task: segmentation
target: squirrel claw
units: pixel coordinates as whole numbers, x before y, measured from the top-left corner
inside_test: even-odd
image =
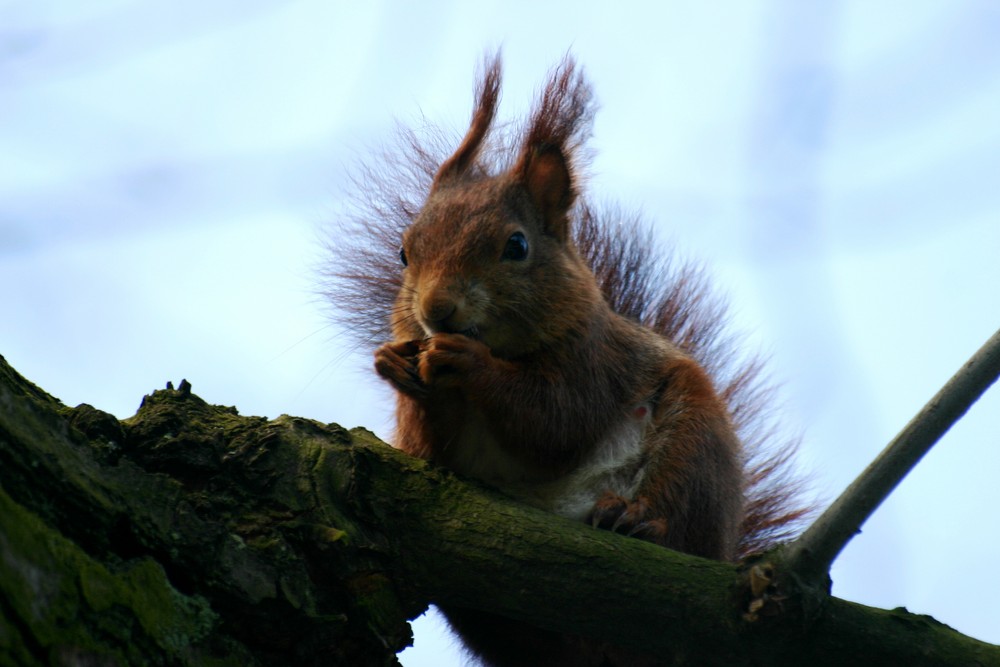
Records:
[[[445,387],[461,385],[465,377],[477,367],[485,366],[490,355],[489,348],[481,342],[461,334],[439,333],[427,340],[419,356],[416,367],[419,376],[425,385]]]
[[[589,521],[594,528],[601,528],[610,530],[614,530],[616,521],[622,514],[625,510],[627,506],[627,501],[621,496],[608,491],[599,498],[590,512]]]
[[[420,378],[417,368],[416,356],[419,352],[420,346],[420,341],[410,341],[402,343],[390,343],[380,346],[375,352],[375,369],[378,374],[393,384],[400,392],[412,396],[424,396],[427,392],[427,387]]]
[[[652,516],[652,510],[646,499],[640,497],[630,501],[620,495],[607,491],[598,500],[591,511],[589,521],[594,528],[598,528],[662,544],[666,538],[667,530],[666,521],[662,518]]]
[[[665,520],[661,519],[653,519],[655,520],[642,521],[634,525],[626,534],[628,537],[634,537],[659,544],[665,542],[667,531],[667,525]]]

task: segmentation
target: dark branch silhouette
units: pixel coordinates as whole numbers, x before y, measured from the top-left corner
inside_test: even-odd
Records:
[[[530,509],[378,442],[370,433],[288,416],[269,421],[203,402],[187,383],[146,396],[136,416],[122,421],[84,404],[70,409],[24,379],[0,359],[0,650],[0,664],[341,665],[392,665],[411,637],[407,623],[433,602],[478,608],[557,631],[581,633],[661,656],[664,663],[715,665],[1000,665],[1000,648],[970,639],[925,616],[875,609],[812,592],[812,598],[771,594],[757,563],[732,565],[686,555]],[[749,608],[764,595],[769,603]]]

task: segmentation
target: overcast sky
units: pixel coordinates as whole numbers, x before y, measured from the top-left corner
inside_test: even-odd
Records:
[[[393,132],[393,122],[422,123],[422,116],[458,133],[470,117],[474,69],[484,54],[502,45],[505,60],[504,117],[523,115],[550,67],[570,50],[586,70],[599,100],[588,189],[595,196],[641,210],[686,256],[704,262],[733,306],[734,326],[770,358],[770,374],[781,383],[782,419],[789,431],[805,435],[801,463],[824,498],[833,498],[1000,324],[1000,3],[972,2],[826,2],[612,3],[227,1],[69,1],[0,2],[0,352],[18,371],[71,406],[85,401],[123,418],[133,414],[143,394],[186,377],[201,398],[268,418],[286,413],[389,433],[391,400],[351,341],[330,325],[316,294],[321,229],[342,212],[353,165]],[[995,566],[1000,559],[1000,391],[994,389],[951,431],[854,540],[833,569],[834,594],[870,605],[927,613],[971,636],[1000,643]],[[416,647],[401,656],[405,665],[462,664],[453,641],[434,623],[419,622]]]

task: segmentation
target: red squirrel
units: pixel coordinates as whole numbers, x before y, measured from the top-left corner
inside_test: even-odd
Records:
[[[348,268],[334,267],[334,299],[372,336],[383,335],[386,319],[393,337],[375,350],[375,369],[397,392],[395,447],[496,486],[523,502],[555,513],[702,557],[729,561],[767,544],[802,516],[789,500],[797,489],[782,476],[792,447],[782,445],[769,454],[755,443],[753,413],[762,396],[754,383],[755,363],[732,369],[733,355],[721,333],[722,313],[693,270],[674,270],[654,250],[642,225],[597,214],[580,196],[579,154],[593,117],[592,90],[570,57],[554,69],[521,133],[499,140],[491,134],[500,94],[500,56],[488,61],[478,83],[471,125],[455,151],[444,160],[410,133],[404,153],[386,153],[387,162],[358,179],[364,196],[354,233],[361,237]],[[514,622],[475,612],[446,609],[446,615],[475,653],[488,664],[585,664],[563,638],[543,636],[513,641],[527,630]]]

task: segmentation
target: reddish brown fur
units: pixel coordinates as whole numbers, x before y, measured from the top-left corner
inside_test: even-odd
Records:
[[[393,341],[376,350],[376,369],[397,391],[397,447],[519,492],[569,480],[606,448],[627,447],[630,432],[641,433],[641,482],[626,496],[612,489],[596,489],[589,518],[592,523],[710,558],[729,559],[766,544],[802,514],[788,508],[796,485],[781,481],[790,448],[754,457],[769,429],[754,426],[765,395],[755,388],[756,362],[733,368],[734,357],[722,336],[722,309],[710,299],[696,271],[674,269],[651,251],[648,236],[635,222],[609,226],[584,203],[576,206],[578,181],[572,162],[592,118],[591,91],[569,58],[551,75],[509,168],[489,168],[503,162],[506,148],[489,147],[489,132],[499,97],[499,57],[486,65],[469,130],[454,154],[442,162],[409,135],[412,160],[397,160],[398,172],[429,194],[422,207],[372,172],[362,209],[383,220],[355,226],[372,241],[358,248],[352,264],[336,269],[332,296],[347,307],[348,321],[378,337],[384,329],[371,325],[390,312]],[[600,660],[598,648],[477,613],[448,609],[449,616],[472,648],[494,664],[584,664],[583,655]],[[401,275],[384,257],[395,257],[400,238],[407,263]],[[519,258],[518,234],[526,240],[526,257]]]
[[[468,131],[462,143],[451,157],[442,163],[435,176],[431,191],[435,190],[443,184],[462,177],[472,169],[484,139],[494,119],[500,92],[500,80],[501,72],[499,59],[494,59],[487,67],[485,72],[477,87],[477,105]]]

